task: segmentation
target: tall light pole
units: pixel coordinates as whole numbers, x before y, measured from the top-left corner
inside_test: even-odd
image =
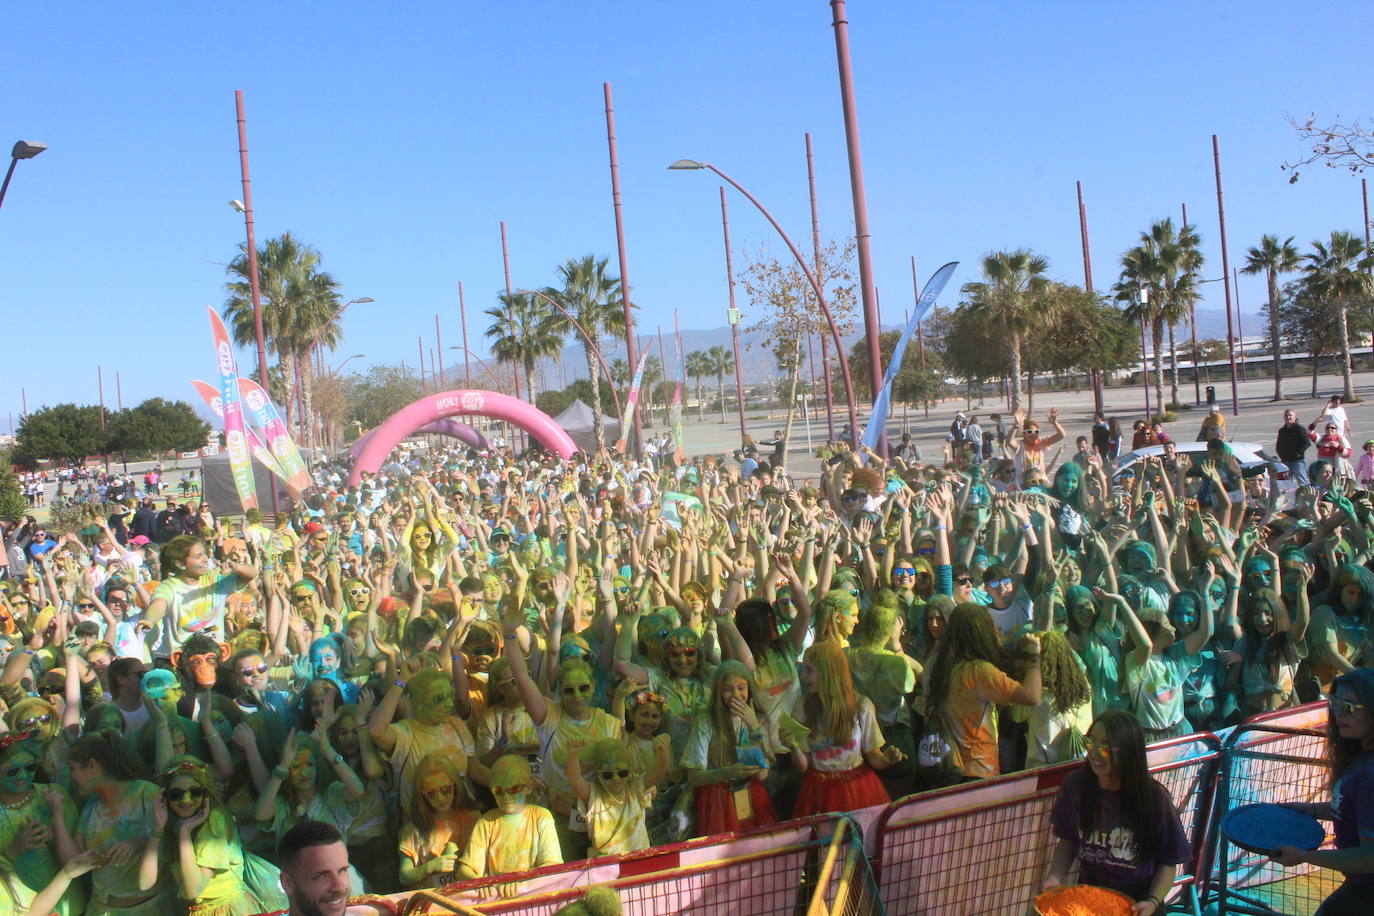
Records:
[[[818,270],[821,262],[821,247],[811,134],[807,132],[805,136],[812,231],[813,257]],[[830,366],[828,338],[823,333],[820,337],[821,342],[827,425],[827,436],[829,441],[834,441],[833,393]]]
[[[669,166],[669,170],[694,170],[709,169],[736,189],[762,213],[786,244],[811,285],[835,343],[843,377],[845,381],[850,430],[851,445],[856,446],[860,436],[855,398],[849,364],[843,348],[842,338],[826,299],[820,282],[793,242],[769,211],[745,188],[713,164],[702,161],[679,159]]]
[[[862,161],[844,0],[831,0],[833,29],[835,37],[841,96],[850,171],[855,227],[855,236],[869,363],[872,398],[876,400],[882,384],[883,372],[880,348],[881,318],[874,288],[869,229]],[[879,434],[878,453],[886,454],[886,436]]]
[[[628,272],[614,120],[611,85],[608,81],[603,86],[614,216],[617,238],[622,297],[626,330],[626,342],[629,371],[633,374],[636,369],[636,354],[634,324],[631,299],[631,289]],[[640,454],[642,441],[640,415],[636,409],[632,419],[633,435],[629,447],[634,455]]]
[[[1083,196],[1081,181],[1077,181],[1076,186],[1085,282],[1085,289],[1095,297],[1095,291],[1093,282],[1086,209]],[[1096,369],[1090,370],[1094,393],[1095,410],[1102,411],[1104,407],[1104,397],[1101,373]]]
[[[1238,386],[1232,313],[1232,302],[1230,285],[1225,281],[1230,274],[1229,259],[1227,244],[1218,136],[1213,134],[1212,141],[1217,195],[1220,241],[1222,252],[1223,284],[1227,322],[1227,338],[1231,380],[1233,416],[1238,415]]]
[[[458,288],[460,311],[460,319],[463,341],[462,349],[464,354],[465,370],[465,387],[472,388],[468,344],[468,339],[466,323],[465,306],[462,281],[458,281]]]
[[[719,186],[720,195],[727,275],[728,299],[729,304],[727,318],[732,334],[735,373],[737,385],[737,404],[739,419],[739,429],[742,447],[746,433],[745,409],[742,380],[740,335],[739,331],[740,313],[736,306],[731,245],[728,226],[728,214],[725,190],[724,186]]]
[[[267,361],[256,243],[246,138],[246,125],[242,90],[235,90],[235,97],[241,168],[242,202],[232,200],[229,204],[244,215],[245,223],[251,300],[253,308],[259,375],[259,380],[264,390],[268,390]],[[272,492],[274,496],[274,509],[276,489],[274,485]]]
[[[47,149],[47,145],[37,142],[20,140],[16,142],[12,148],[11,161],[3,181],[0,185],[0,205],[2,205],[13,174],[18,161],[22,159],[32,159]]]

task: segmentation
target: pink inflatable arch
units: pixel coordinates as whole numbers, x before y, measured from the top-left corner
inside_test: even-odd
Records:
[[[484,390],[460,389],[425,396],[401,409],[376,428],[356,457],[350,473],[350,485],[359,484],[363,472],[376,473],[393,448],[410,433],[430,423],[450,417],[462,415],[479,415],[511,423],[529,433],[545,447],[566,460],[578,449],[571,437],[550,417],[532,405],[504,394]]]
[[[474,448],[481,450],[488,448],[488,442],[483,434],[470,426],[451,419],[444,419],[424,425],[406,435],[432,434],[455,438]],[[375,428],[366,432],[350,446],[350,459],[355,460],[375,432]]]

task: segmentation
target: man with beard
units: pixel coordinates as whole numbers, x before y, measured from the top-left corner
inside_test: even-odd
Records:
[[[302,821],[288,830],[279,843],[277,861],[280,868],[280,883],[290,902],[289,916],[343,916],[348,906],[350,871],[349,855],[341,834],[334,826],[320,821]]]

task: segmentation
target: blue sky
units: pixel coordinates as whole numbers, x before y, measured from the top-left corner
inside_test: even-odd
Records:
[[[26,386],[29,406],[96,399],[96,364],[104,365],[110,402],[117,369],[126,405],[156,395],[195,400],[186,379],[213,372],[203,305],[223,302],[223,266],[243,238],[243,221],[225,202],[241,196],[232,92],[245,90],[258,240],[289,229],[320,250],[347,298],[376,298],[349,310],[338,360],[363,352],[350,366],[416,359],[418,334],[432,344],[436,311],[442,315],[445,346],[460,342],[456,283],[463,280],[473,341],[503,279],[498,221],[507,221],[514,285],[547,285],[560,261],[590,252],[616,259],[601,82],[614,89],[631,284],[645,330],[670,326],[676,308],[685,329],[724,325],[725,289],[716,179],[708,173],[665,171],[679,157],[712,160],[761,198],[800,243],[809,236],[803,133],[813,132],[823,234],[840,239],[853,229],[830,11],[825,0],[445,3],[11,3],[5,13],[0,144],[28,138],[51,145],[39,159],[20,163],[0,216],[0,304],[9,336],[0,429]],[[910,256],[923,276],[948,259],[964,262],[956,283],[973,278],[979,256],[997,248],[1028,246],[1047,256],[1058,279],[1082,282],[1074,180],[1085,183],[1096,285],[1112,281],[1117,257],[1153,219],[1177,214],[1184,201],[1203,236],[1207,276],[1221,276],[1210,136],[1221,136],[1232,266],[1265,231],[1309,239],[1361,224],[1359,179],[1317,167],[1292,186],[1278,166],[1303,151],[1285,115],[1367,116],[1367,38],[1374,20],[1368,4],[1190,3],[852,2],[848,9],[877,279],[888,324],[911,302]],[[730,197],[735,248],[787,253],[743,198]],[[1261,279],[1241,278],[1244,310],[1255,311],[1264,297]],[[1208,304],[1221,307],[1221,284],[1210,284]]]

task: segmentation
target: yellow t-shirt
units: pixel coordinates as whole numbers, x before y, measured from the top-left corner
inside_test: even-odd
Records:
[[[562,863],[562,856],[553,815],[548,809],[528,804],[519,813],[507,816],[498,809],[485,813],[474,827],[465,853],[459,864],[481,878]]]
[[[578,808],[587,823],[592,856],[620,854],[648,848],[650,844],[645,823],[645,810],[652,802],[654,793],[644,789],[641,776],[631,775],[622,798],[614,798],[596,782],[590,782],[597,775],[588,772],[587,777],[591,786],[591,796],[587,802],[578,801]]]

